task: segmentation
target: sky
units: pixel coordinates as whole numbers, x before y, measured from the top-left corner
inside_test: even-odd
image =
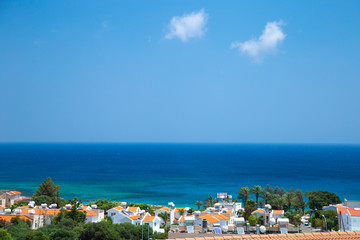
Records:
[[[4,1],[0,2],[0,142],[186,142],[247,143],[315,143],[360,144],[360,1],[249,1],[161,1],[75,1],[71,0],[55,1]]]

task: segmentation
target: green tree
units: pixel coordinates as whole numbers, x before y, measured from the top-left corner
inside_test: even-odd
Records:
[[[263,208],[265,207],[265,200],[264,199],[260,199],[259,202],[258,207]]]
[[[295,197],[298,199],[296,200],[303,201],[304,196],[302,191],[299,189],[298,188],[295,192]]]
[[[322,209],[323,206],[327,206],[331,204],[337,204],[341,203],[341,201],[339,197],[334,193],[333,193],[326,191],[310,191],[305,194],[308,198],[308,204],[311,210],[312,209]]]
[[[26,238],[24,239],[29,240],[49,240],[49,239],[43,232],[39,231],[29,231],[28,233],[27,231]]]
[[[283,196],[286,192],[284,188],[282,187],[280,190],[280,196]]]
[[[294,194],[295,196],[294,192],[289,192],[287,193],[282,196],[284,200],[284,201],[287,206],[288,211],[291,211],[291,208],[294,201]]]
[[[252,215],[250,215],[248,219],[249,224],[252,226],[256,226],[257,222],[256,217]]]
[[[272,187],[271,187],[268,183],[264,189],[265,192],[269,192],[270,194],[274,194],[274,191]]]
[[[322,215],[324,215],[326,219],[327,224],[327,228],[330,229],[328,230],[336,228],[338,225],[338,217],[336,212],[332,210],[330,210],[322,212]]]
[[[61,207],[65,204],[64,200],[60,198],[60,196],[59,185],[55,185],[50,177],[49,177],[40,185],[35,194],[33,194],[33,199],[36,203],[38,205],[45,203],[49,205],[55,203],[60,207]]]
[[[273,195],[273,197],[270,201],[270,205],[275,209],[279,209],[279,210],[283,208],[284,202],[283,198],[281,196],[277,195]]]
[[[246,204],[250,195],[250,189],[247,187],[241,187],[238,193],[238,198],[241,199],[244,205]]]
[[[65,219],[72,219],[75,225],[81,224],[85,222],[86,218],[86,211],[84,212],[77,210],[77,209],[76,205],[73,205],[70,211],[64,210],[66,209],[61,209],[60,213],[54,218],[54,223],[57,224],[61,223]]]
[[[276,194],[281,195],[281,191],[279,187],[277,185],[274,190],[274,194]]]
[[[169,216],[167,212],[161,212],[163,213],[159,213],[158,216],[164,221],[165,225],[166,227],[167,225],[167,223],[169,219]]]
[[[180,216],[183,216],[185,212],[185,210],[183,209],[179,209],[179,212]]]
[[[199,211],[200,209],[200,207],[205,203],[201,201],[196,201],[195,204],[198,208]]]
[[[263,188],[262,190],[261,186],[258,185],[254,186],[254,187],[250,189],[250,192],[255,194],[256,199],[256,203],[258,206],[259,200],[259,195],[263,192]]]
[[[216,201],[214,200],[213,196],[209,195],[211,196],[208,196],[205,202],[207,208],[208,207],[213,207]]]
[[[50,239],[51,240],[76,240],[78,239],[77,235],[74,231],[65,229],[63,228],[59,228],[57,229],[49,235]]]
[[[12,240],[11,234],[9,233],[8,232],[6,229],[0,229],[0,239],[3,240]]]
[[[248,200],[245,205],[244,208],[245,212],[244,215],[245,219],[248,219],[253,211],[257,210],[257,206],[254,200]]]
[[[12,238],[17,239],[26,239],[26,236],[29,231],[31,231],[29,225],[25,223],[26,222],[22,220],[17,223],[19,224],[16,224],[8,228],[7,231],[11,234]]]
[[[114,231],[114,225],[108,224],[104,222],[100,222],[96,223],[88,223],[84,225],[84,229],[81,233],[79,237],[80,240],[100,240],[104,239],[111,240],[116,240],[120,239],[119,233],[116,231]]]
[[[267,204],[273,199],[273,195],[270,193],[266,191],[265,193],[264,191],[260,197],[263,199],[264,199],[265,203],[266,204]]]

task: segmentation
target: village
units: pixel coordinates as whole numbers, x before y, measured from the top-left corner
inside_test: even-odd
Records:
[[[195,210],[189,207],[179,208],[172,201],[165,206],[153,206],[152,214],[144,209],[137,206],[130,206],[125,202],[119,202],[118,206],[107,209],[101,209],[95,204],[90,205],[79,203],[70,204],[60,207],[55,204],[36,204],[31,197],[24,196],[18,191],[13,190],[4,192],[0,197],[0,222],[9,224],[17,218],[29,223],[30,229],[35,230],[54,223],[55,218],[64,211],[77,211],[82,213],[86,216],[85,223],[98,223],[109,219],[112,224],[120,224],[129,223],[151,229],[155,233],[167,233],[168,239],[178,239],[200,237],[229,236],[251,236],[309,234],[329,232],[335,233],[360,231],[360,201],[349,201],[345,199],[343,203],[327,205],[322,207],[322,211],[334,211],[337,215],[338,232],[333,230],[337,228],[329,229],[326,217],[322,215],[323,221],[320,228],[311,225],[311,213],[300,216],[300,222],[296,224],[288,218],[284,210],[272,209],[272,205],[268,204],[251,212],[250,216],[246,217],[243,213],[248,210],[243,207],[241,202],[233,201],[232,196],[225,193],[218,193],[213,205],[201,210]],[[14,207],[20,202],[28,204]]]

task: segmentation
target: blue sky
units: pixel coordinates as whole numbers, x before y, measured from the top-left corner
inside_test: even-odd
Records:
[[[63,1],[0,1],[0,142],[224,142],[259,143],[360,143],[360,13],[360,1],[346,1]]]

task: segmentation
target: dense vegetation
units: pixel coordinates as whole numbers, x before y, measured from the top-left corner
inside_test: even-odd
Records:
[[[264,188],[258,185],[251,188],[245,186],[240,188],[238,194],[238,198],[243,204],[245,210],[237,212],[237,215],[243,217],[253,226],[257,224],[263,224],[263,220],[262,217],[255,214],[251,215],[252,212],[259,208],[263,208],[267,204],[271,205],[272,209],[279,210],[284,210],[285,215],[294,226],[299,226],[301,223],[301,217],[306,213],[313,213],[311,220],[312,226],[325,228],[325,222],[322,216],[323,214],[327,221],[327,229],[338,230],[337,214],[333,211],[322,211],[322,207],[327,205],[341,203],[340,198],[334,193],[326,191],[310,191],[303,194],[302,190],[291,188],[287,191],[282,187],[281,188],[277,186],[273,188],[268,184]],[[203,208],[212,207],[218,200],[210,196],[204,201],[198,201],[194,203],[198,208],[200,210],[201,205]],[[305,211],[307,207],[313,211]],[[238,199],[233,199],[232,201],[236,201]],[[305,197],[309,200],[306,202]],[[229,201],[229,199],[225,199],[225,201]]]
[[[134,240],[143,238],[148,240],[148,236],[154,239],[163,239],[167,238],[167,234],[153,234],[151,228],[147,226],[136,226],[130,223],[114,224],[104,221],[96,223],[89,223],[85,224],[81,223],[76,223],[70,218],[63,218],[58,223],[50,224],[36,230],[31,230],[29,225],[22,220],[20,220],[5,229],[0,229],[0,239],[31,240],[60,240],[64,239],[69,240],[92,240],[103,239],[116,240],[127,239]]]
[[[111,240],[126,239],[148,239],[149,237],[155,239],[167,239],[167,233],[163,234],[154,234],[150,226],[136,226],[130,223],[118,224],[112,224],[110,218],[106,217],[102,222],[85,224],[86,216],[84,212],[78,211],[78,207],[81,203],[80,199],[75,198],[71,200],[67,200],[60,198],[59,186],[54,184],[49,177],[39,187],[39,188],[33,196],[33,200],[38,204],[46,203],[49,205],[55,203],[60,207],[70,203],[72,207],[70,211],[62,209],[60,213],[53,218],[52,224],[40,228],[36,230],[31,230],[31,222],[22,220],[18,217],[12,218],[10,223],[0,222],[0,239],[8,240],[12,239],[17,240],[78,240],[88,240],[107,239]],[[106,200],[99,200],[93,203],[98,205],[98,208],[106,210],[119,205],[119,203]],[[145,204],[135,204],[131,203],[127,206],[137,206],[146,211],[153,212],[152,206]],[[19,202],[11,208],[26,205],[27,203],[23,202]]]
[[[8,240],[12,239],[19,240],[58,240],[63,239],[67,240],[84,239],[115,239],[148,239],[148,237],[155,239],[163,239],[168,237],[167,233],[161,234],[153,234],[152,229],[142,225],[136,226],[130,223],[116,224],[112,224],[110,218],[106,217],[102,222],[85,224],[86,217],[85,213],[77,210],[81,200],[76,198],[69,200],[62,199],[60,196],[59,186],[54,184],[49,177],[39,187],[39,188],[33,196],[34,201],[38,204],[46,203],[49,205],[55,203],[60,207],[68,203],[72,205],[71,211],[62,210],[53,220],[52,223],[36,230],[30,230],[31,223],[29,220],[25,221],[15,217],[11,220],[11,223],[0,222],[0,239]],[[336,194],[325,191],[316,191],[306,192],[305,196],[308,198],[308,204],[304,199],[304,195],[301,190],[289,189],[288,193],[282,188],[276,187],[274,190],[269,184],[265,188],[256,185],[252,188],[244,187],[240,188],[238,198],[243,202],[244,210],[237,212],[238,216],[242,216],[253,226],[257,224],[263,224],[262,217],[250,214],[259,207],[264,207],[265,204],[270,204],[273,209],[282,209],[286,211],[285,216],[289,219],[291,223],[297,226],[301,223],[301,217],[305,212],[306,205],[313,210],[306,212],[312,214],[311,222],[313,226],[326,228],[323,218],[326,217],[328,229],[338,230],[337,214],[333,211],[322,211],[322,207],[327,205],[341,203],[340,199]],[[89,204],[96,204],[98,208],[106,211],[111,208],[118,206],[120,203],[107,200],[98,200]],[[212,207],[218,200],[210,196],[203,202],[198,200],[195,204],[199,211],[201,206],[204,208]],[[136,206],[152,214],[154,213],[154,209],[151,205],[144,204],[128,203],[127,206]],[[168,214],[159,214],[166,223],[164,227],[168,231]],[[11,207],[14,209],[19,206],[26,205],[23,201]],[[187,213],[191,214],[194,210],[190,209]],[[181,210],[179,214],[183,215],[185,211]],[[250,199],[252,193],[255,199]],[[230,201],[230,199],[225,199],[225,201]]]

